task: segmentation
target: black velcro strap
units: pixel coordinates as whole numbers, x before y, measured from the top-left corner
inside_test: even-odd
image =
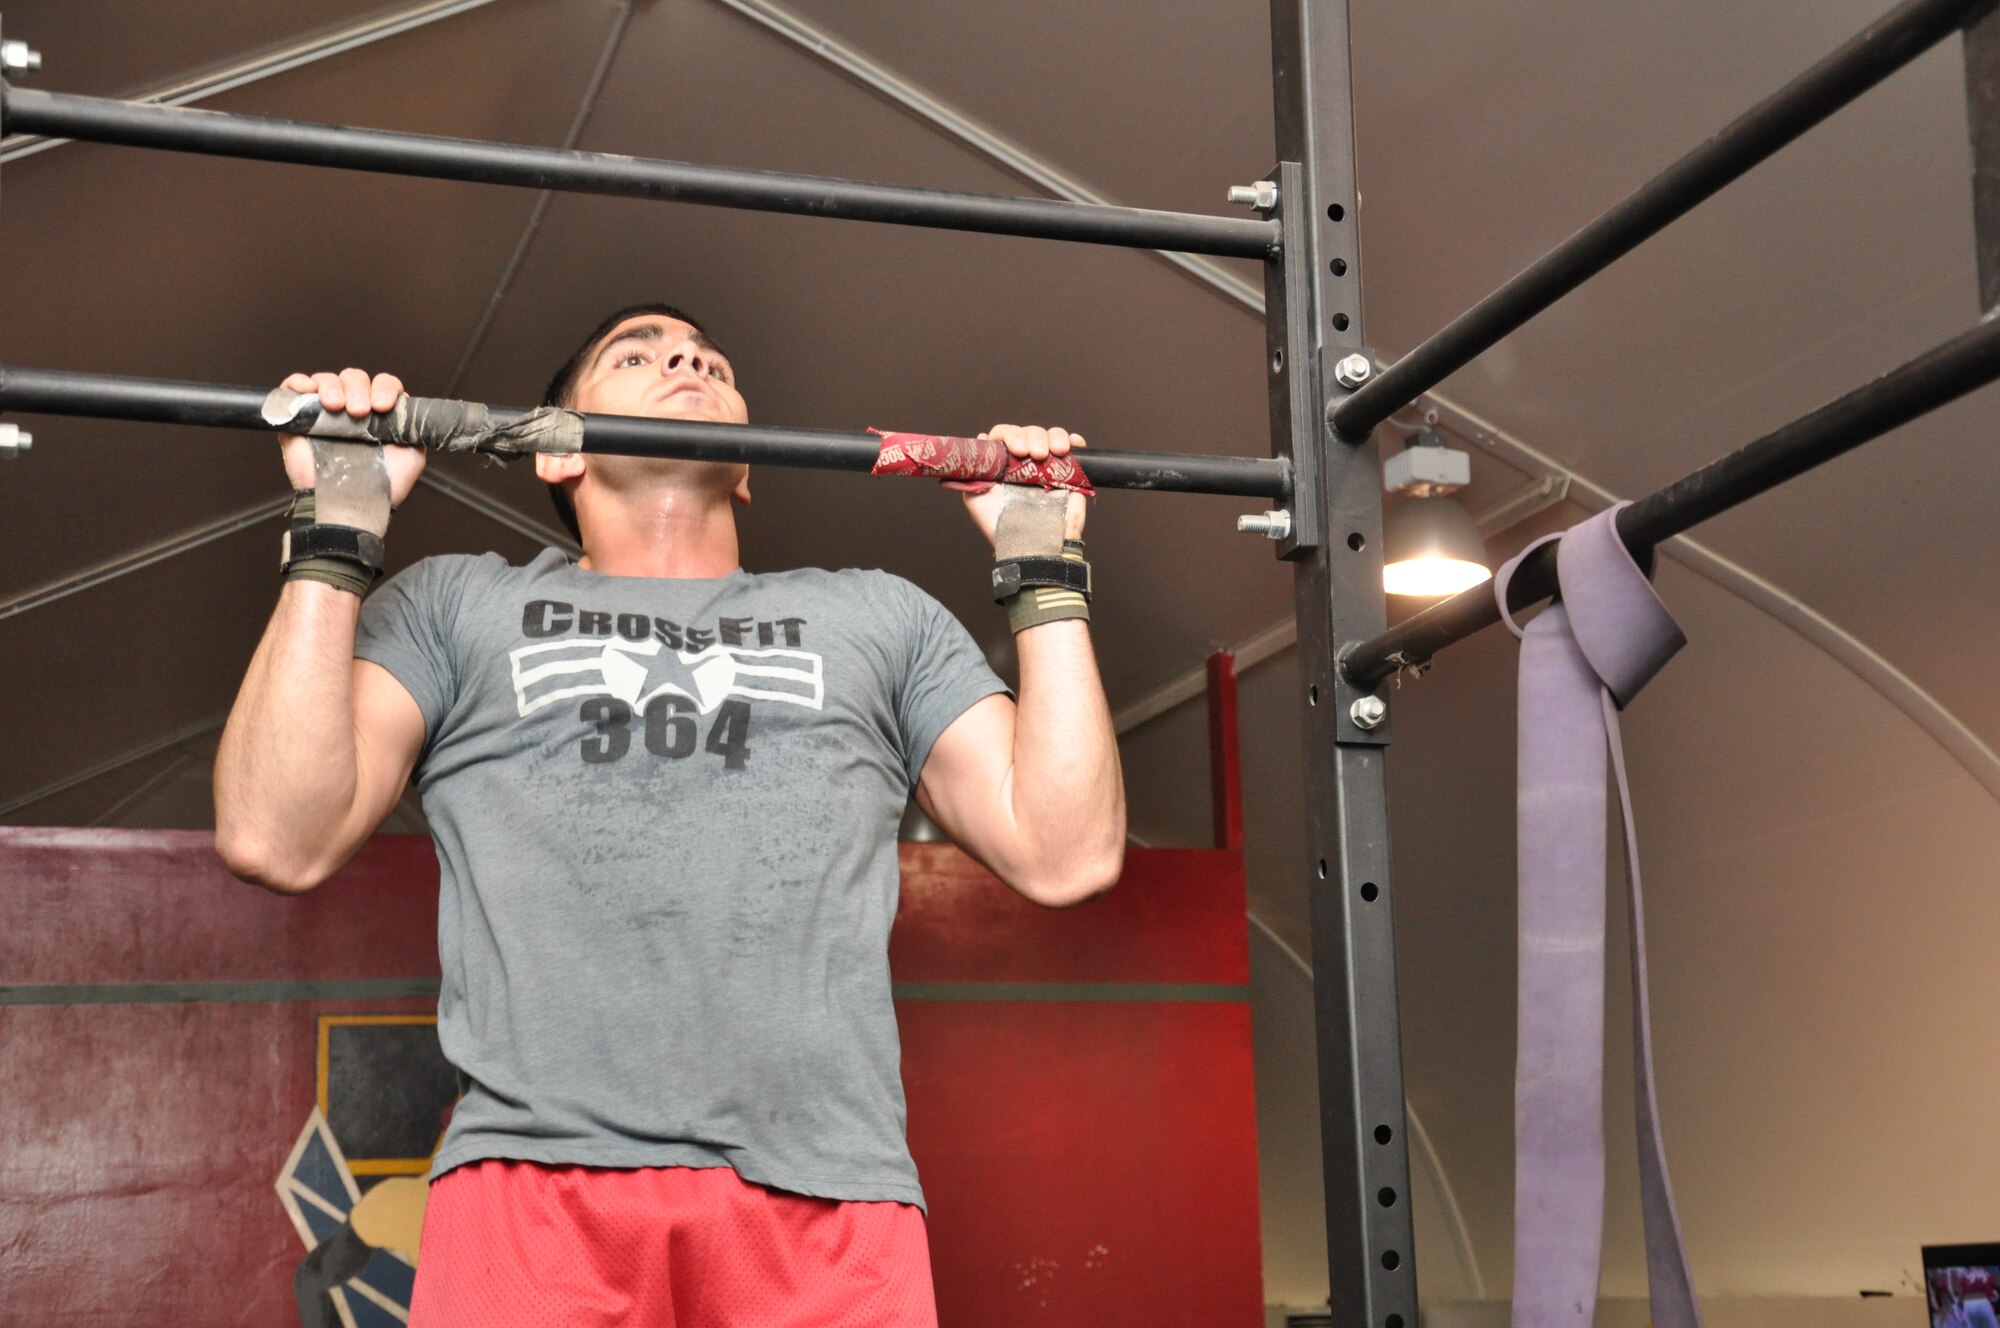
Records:
[[[385,568],[386,554],[384,540],[371,532],[345,526],[315,523],[295,525],[288,533],[283,563],[285,567],[310,558],[327,557],[358,564],[378,576]]]
[[[1051,587],[1076,591],[1088,599],[1091,593],[1091,565],[1082,559],[1057,556],[1029,556],[996,562],[993,572],[993,589],[996,602],[1004,602],[1027,587]]]

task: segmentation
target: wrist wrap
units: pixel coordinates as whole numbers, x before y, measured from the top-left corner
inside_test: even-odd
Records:
[[[287,532],[281,564],[284,579],[315,579],[362,596],[384,570],[384,539],[392,513],[392,487],[381,445],[315,436],[310,439],[314,456],[315,488],[295,495],[291,524]]]
[[[1080,558],[1031,556],[1004,560],[996,563],[992,575],[995,602],[1004,603],[1018,593],[1031,588],[1049,587],[1077,592],[1087,600],[1091,593],[1091,571],[1089,563]]]
[[[1031,627],[1072,618],[1089,619],[1089,598],[1091,591],[1091,568],[1084,558],[1082,541],[1065,541],[1060,558],[1027,557],[1009,560],[996,565],[994,576],[996,599],[1007,607],[1011,629],[1017,634]],[[1013,594],[1001,594],[1003,579],[1015,580],[1018,588]]]
[[[281,575],[284,580],[314,580],[363,596],[384,570],[385,544],[378,534],[353,527],[318,523],[315,518],[317,506],[314,490],[295,491],[288,527],[281,544]]]
[[[1017,633],[1031,627],[1068,618],[1088,618],[1089,566],[1084,562],[1082,542],[1063,540],[1070,495],[1062,492],[1011,487],[996,521],[994,587],[996,599],[1007,606],[1011,629]]]

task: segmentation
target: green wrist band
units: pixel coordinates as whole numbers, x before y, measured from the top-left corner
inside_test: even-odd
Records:
[[[296,560],[285,566],[282,579],[287,582],[302,580],[318,581],[359,596],[365,596],[375,579],[360,564],[333,557],[315,557]]]
[[[295,490],[281,551],[281,576],[284,581],[303,580],[317,581],[363,597],[381,573],[382,547],[380,539],[366,532],[335,526],[322,526],[316,522],[316,495],[314,490]]]
[[[1032,587],[1006,600],[1010,628],[1016,634],[1033,627],[1060,620],[1090,618],[1089,603],[1077,592],[1050,587]]]

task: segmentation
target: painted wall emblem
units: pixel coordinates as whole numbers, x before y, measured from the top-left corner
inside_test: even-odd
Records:
[[[317,1024],[316,1103],[276,1181],[279,1198],[307,1250],[293,1280],[303,1328],[393,1328],[408,1321],[427,1186],[424,1177],[458,1094],[456,1077],[438,1046],[435,1015],[322,1015]]]

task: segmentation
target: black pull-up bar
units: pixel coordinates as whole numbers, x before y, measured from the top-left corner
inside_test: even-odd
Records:
[[[2000,320],[1987,322],[1910,362],[1632,504],[1617,517],[1618,532],[1629,548],[1640,552],[1798,476],[2000,377]],[[1436,651],[1501,620],[1491,585],[1471,589],[1417,614],[1343,655],[1342,671],[1359,686],[1370,689],[1402,667],[1427,662]],[[1525,561],[1510,584],[1510,606],[1521,610],[1556,591],[1554,545],[1548,545]]]
[[[274,432],[282,428],[309,429],[313,414],[298,414],[279,426],[266,419],[263,412],[269,389],[190,382],[0,366],[0,410]],[[871,433],[744,425],[612,415],[583,415],[582,452],[775,465],[797,468],[869,472],[881,454],[882,440]],[[1094,486],[1104,489],[1132,489],[1248,497],[1283,502],[1290,496],[1290,464],[1280,459],[1194,454],[1155,454],[1091,448],[1076,455]],[[496,426],[518,421],[527,411],[494,407],[488,413]]]
[[[1972,15],[1991,7],[1993,0],[1907,0],[1574,234],[1341,402],[1331,416],[1341,437],[1358,442],[1392,414],[1405,407],[1603,269],[1955,31]]]
[[[979,194],[353,127],[328,125],[24,89],[0,83],[0,132],[429,178],[693,203],[753,210],[1265,260],[1276,252],[1279,225],[1273,221]]]

